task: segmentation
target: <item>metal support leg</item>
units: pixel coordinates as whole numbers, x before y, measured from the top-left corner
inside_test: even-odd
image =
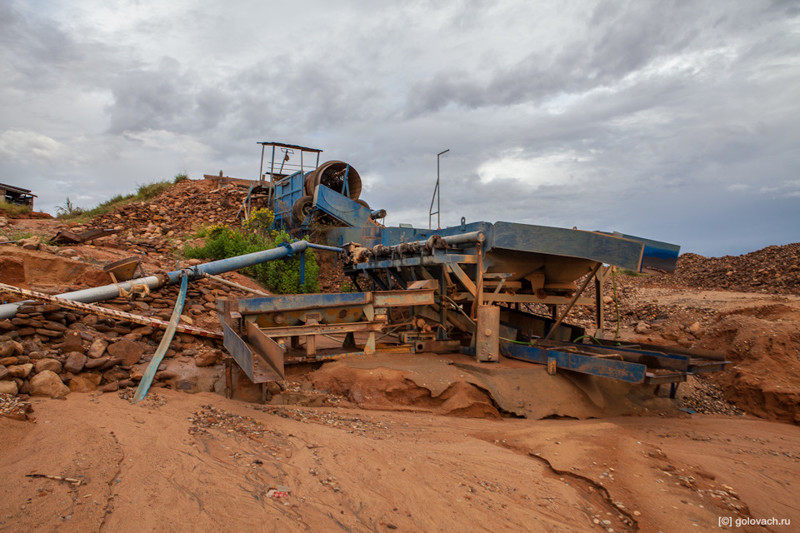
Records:
[[[607,270],[603,269],[599,269],[595,276],[595,302],[596,310],[595,308],[596,329],[597,327],[596,335],[600,333],[604,328],[604,319],[603,284]]]
[[[575,303],[586,288],[591,280],[595,275],[600,267],[602,263],[597,263],[581,286],[575,293],[561,315],[544,338],[544,340],[548,340],[558,328],[571,310]]]
[[[225,398],[231,399],[233,394],[232,371],[233,359],[230,357],[226,357],[224,361],[225,367]]]
[[[348,349],[354,349],[356,346],[353,332],[348,332],[345,336],[345,338],[343,344],[343,348]]]

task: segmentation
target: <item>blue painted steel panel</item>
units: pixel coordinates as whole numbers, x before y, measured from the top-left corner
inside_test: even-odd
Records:
[[[633,270],[639,270],[644,247],[642,243],[621,238],[587,231],[505,222],[496,222],[493,226],[493,235],[486,240],[486,250],[488,255],[495,248],[513,251],[587,259]]]
[[[369,303],[369,293],[356,292],[358,293],[303,294],[283,295],[242,299],[238,300],[238,311],[241,315],[300,309],[363,305]]]
[[[365,226],[371,214],[370,209],[359,203],[335,191],[324,185],[318,185],[315,190],[313,201],[314,208],[327,214],[349,226],[359,228]]]
[[[673,244],[621,233],[617,232],[610,233],[606,232],[600,232],[607,234],[616,236],[643,243],[645,245],[644,250],[642,264],[642,269],[653,268],[670,272],[674,272],[679,254],[681,246]]]
[[[378,244],[390,246],[405,242],[410,242],[427,240],[432,235],[437,234],[443,236],[447,236],[480,231],[487,235],[491,230],[491,224],[486,222],[476,222],[459,226],[455,226],[437,230],[401,227],[382,227],[373,226],[346,228],[332,228],[327,235],[328,243],[334,246],[341,246],[350,242],[355,242],[367,247],[372,247]]]
[[[311,172],[304,173],[299,171],[282,179],[275,183],[275,190],[273,210],[275,214],[275,221],[274,223],[276,227],[290,227],[294,225],[292,219],[292,207],[297,200],[305,195],[304,190],[305,177]]]
[[[505,342],[501,342],[501,353],[508,357],[546,365],[549,359],[555,358],[557,368],[603,377],[615,379],[631,383],[644,383],[646,375],[646,366],[641,364],[590,356],[555,350],[550,350],[531,345],[525,345]]]
[[[632,348],[628,348],[624,346],[608,346],[591,344],[590,347],[594,350],[603,350],[611,352],[619,352],[630,353],[639,356],[643,356],[652,357],[656,360],[667,359],[666,366],[670,368],[684,371],[688,371],[689,367],[689,357],[684,355],[672,354]]]

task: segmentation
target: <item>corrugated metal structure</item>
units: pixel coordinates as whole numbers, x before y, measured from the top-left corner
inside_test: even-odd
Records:
[[[26,206],[33,210],[34,206],[34,199],[39,196],[32,194],[31,190],[6,184],[0,182],[0,198],[4,199],[7,202],[13,204]]]

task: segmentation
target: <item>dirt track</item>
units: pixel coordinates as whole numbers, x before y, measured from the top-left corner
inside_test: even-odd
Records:
[[[34,399],[35,423],[0,418],[0,479],[6,480],[0,489],[0,531],[115,531],[290,530],[327,531],[602,530],[685,531],[694,525],[706,530],[716,526],[719,516],[783,517],[800,524],[795,486],[800,478],[800,431],[794,426],[757,420],[699,416],[672,419],[632,417],[588,421],[503,419],[497,420],[464,419],[397,412],[257,406],[230,401],[208,393],[191,395],[162,390],[137,407],[114,395],[72,394],[65,400]],[[81,479],[80,486],[49,479],[24,477],[31,472]],[[269,489],[284,485],[291,491],[286,498],[267,497]]]

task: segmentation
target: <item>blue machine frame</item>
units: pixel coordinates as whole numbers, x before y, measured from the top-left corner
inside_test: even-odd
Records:
[[[685,381],[688,375],[719,371],[731,362],[720,359],[707,359],[691,353],[670,353],[670,348],[665,347],[660,351],[642,349],[633,344],[614,346],[610,346],[574,343],[522,343],[503,341],[501,345],[501,354],[511,358],[547,365],[549,373],[554,374],[559,369],[619,380],[630,383],[647,383],[652,384],[677,383]]]

